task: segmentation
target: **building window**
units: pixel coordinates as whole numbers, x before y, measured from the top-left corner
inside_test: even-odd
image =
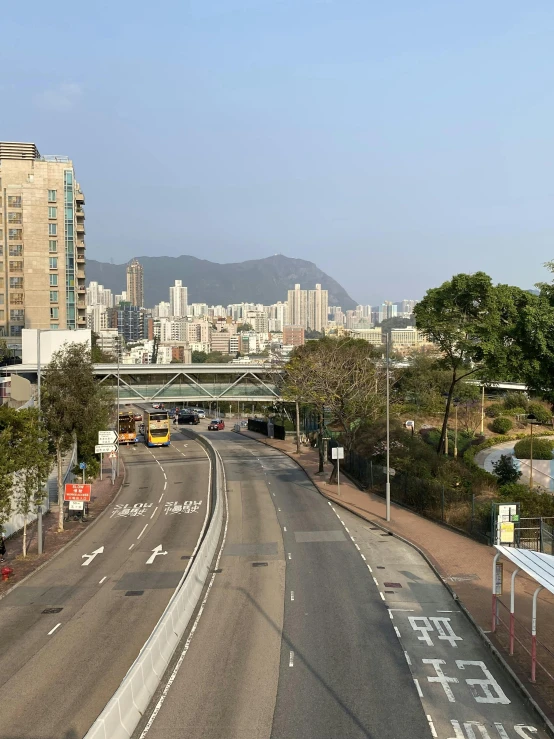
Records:
[[[11,224],[21,224],[22,222],[22,212],[8,212],[8,223]]]
[[[50,326],[50,330],[58,330],[59,328],[59,324],[57,323],[51,323]]]
[[[52,291],[50,291],[50,302],[53,303],[57,303],[58,301],[58,291],[56,290]]]
[[[21,229],[12,228],[8,229],[8,234],[9,240],[16,241],[21,241],[22,239],[22,229]]]
[[[50,257],[49,260],[49,265],[50,269],[57,269],[58,267],[58,258],[56,257]]]
[[[24,321],[24,309],[11,309],[10,312],[10,319],[11,321],[22,322]]]
[[[9,194],[8,199],[8,207],[13,208],[22,208],[21,197],[20,195],[16,196],[10,196]]]
[[[9,268],[10,272],[18,272],[23,271],[23,261],[17,260],[10,260],[9,264]]]
[[[57,224],[53,223],[50,223],[48,224],[49,228],[49,236],[57,236]]]
[[[58,275],[54,274],[50,274],[50,286],[57,287],[58,285]]]
[[[0,293],[0,305],[3,305],[5,300],[5,297],[3,293]]]
[[[48,193],[48,202],[51,203],[55,203],[57,200],[56,195],[57,191],[55,190],[50,190],[49,188]]]
[[[23,247],[21,244],[17,245],[11,245],[10,243],[9,248],[9,256],[11,257],[15,257],[22,256],[23,251]]]
[[[51,205],[48,209],[48,215],[49,219],[56,219],[57,217],[57,207]]]
[[[10,277],[9,280],[10,285],[10,289],[23,289],[23,278],[21,277]]]
[[[15,326],[11,325],[10,328],[10,336],[14,337],[23,335],[22,334],[22,327],[20,326]]]
[[[50,310],[50,319],[53,320],[58,320],[59,316],[59,308],[57,307],[51,307]]]
[[[10,305],[23,305],[24,303],[24,294],[20,292],[20,293],[11,292],[9,298],[10,296]]]

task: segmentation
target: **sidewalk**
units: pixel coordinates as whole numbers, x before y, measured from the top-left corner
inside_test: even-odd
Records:
[[[493,465],[499,460],[502,455],[513,456],[515,444],[517,443],[517,439],[504,442],[480,451],[475,456],[474,460],[477,465],[488,472],[493,473],[494,471]],[[554,491],[554,460],[533,460],[533,477],[535,486],[547,490]],[[522,476],[520,482],[529,484],[530,474],[530,464],[529,460],[520,460]],[[543,439],[554,440],[552,436],[541,437]]]
[[[110,503],[122,487],[125,473],[124,463],[121,459],[121,473],[112,486],[109,476],[109,467],[107,463],[103,466],[104,479],[93,482],[89,507],[89,515],[86,523],[71,520],[64,522],[64,531],[57,534],[58,514],[58,505],[52,506],[50,511],[43,516],[43,554],[38,556],[37,526],[36,521],[27,526],[27,543],[28,551],[26,559],[22,557],[22,530],[15,534],[6,540],[6,553],[2,567],[7,565],[14,570],[14,575],[6,582],[0,581],[0,599],[16,584],[49,561],[57,553],[77,537],[80,533],[85,531]]]
[[[385,522],[385,500],[380,496],[361,490],[342,473],[339,498],[336,486],[327,483],[333,466],[325,464],[325,475],[318,475],[318,453],[316,449],[302,447],[300,455],[296,455],[296,444],[292,441],[269,439],[257,433],[242,429],[241,434],[283,451],[302,466],[312,481],[323,495],[356,513],[367,520],[398,535],[416,546],[427,558],[443,581],[455,594],[475,622],[485,633],[548,717],[554,722],[554,683],[537,665],[537,682],[533,685],[530,681],[530,658],[518,644],[513,657],[508,656],[508,633],[502,625],[496,635],[490,634],[491,622],[492,565],[496,550],[424,518],[402,507],[391,503],[391,522]],[[536,652],[539,660],[554,676],[554,596],[544,590],[539,594],[537,616],[537,637],[552,653],[539,646]],[[537,586],[536,582],[520,572],[516,579],[515,611],[517,621],[516,634],[530,650],[530,638],[522,627],[531,630],[532,595]],[[504,561],[504,594],[500,600],[509,606],[510,576],[514,569],[511,563]],[[509,615],[501,607],[500,617],[506,623]]]

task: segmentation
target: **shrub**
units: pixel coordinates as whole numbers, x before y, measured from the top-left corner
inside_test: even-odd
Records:
[[[540,424],[550,424],[552,417],[552,411],[546,406],[541,403],[534,402],[528,404],[528,413],[535,415]]]
[[[504,434],[511,430],[513,426],[513,422],[510,418],[503,416],[499,416],[493,420],[491,426],[491,430],[496,433],[500,434]]]
[[[533,443],[533,459],[538,460],[548,460],[552,459],[552,451],[554,447],[554,443],[550,440],[534,438]],[[531,455],[531,441],[530,436],[516,443],[514,451],[515,455],[518,459],[530,459]]]
[[[510,416],[526,415],[527,413],[527,409],[523,407],[516,407],[505,411],[506,414]]]
[[[501,455],[498,461],[493,464],[494,473],[497,478],[500,485],[503,485],[511,483],[515,483],[518,481],[522,474],[518,468],[512,456],[508,455]]]
[[[485,415],[490,418],[494,418],[502,414],[504,410],[504,408],[501,404],[497,403],[493,403],[485,408]]]
[[[528,400],[526,396],[522,393],[516,392],[510,392],[505,395],[503,402],[504,408],[509,410],[522,407],[526,409],[528,405]]]
[[[505,501],[520,503],[520,517],[554,516],[554,497],[548,493],[539,493],[531,490],[525,485],[513,483],[502,486],[500,490],[501,498]]]

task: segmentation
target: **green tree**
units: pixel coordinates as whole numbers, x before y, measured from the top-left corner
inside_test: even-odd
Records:
[[[113,356],[103,351],[98,345],[98,334],[92,331],[91,336],[91,359],[94,364],[109,363],[114,363],[115,360]]]
[[[43,372],[42,389],[42,416],[52,444],[56,452],[57,466],[59,517],[58,522],[58,531],[63,531],[63,456],[71,448],[72,444],[80,439],[85,445],[90,442],[91,435],[99,431],[98,419],[105,417],[102,411],[112,406],[113,400],[110,394],[97,383],[94,376],[90,350],[83,344],[74,343],[64,345],[61,350],[53,354],[51,360]]]
[[[18,422],[16,427],[17,441],[17,458],[13,489],[15,509],[23,518],[22,556],[27,557],[27,526],[29,517],[44,500],[44,486],[54,462],[52,451],[49,445],[47,433],[41,420],[37,409],[26,409],[18,413]]]
[[[3,527],[10,515],[11,511],[11,500],[13,485],[13,466],[11,448],[11,432],[9,428],[0,428],[0,534],[2,531]]]
[[[237,333],[240,333],[254,330],[252,325],[248,323],[242,323],[244,324],[239,324],[237,328]]]
[[[518,468],[512,456],[508,455],[502,455],[497,461],[492,464],[494,473],[498,480],[499,485],[504,485],[513,483],[517,483],[522,475],[521,471]]]
[[[516,344],[519,333],[517,329],[518,317],[537,297],[517,288],[504,285],[493,286],[489,276],[481,271],[471,275],[459,273],[439,287],[430,289],[414,309],[417,328],[441,350],[442,356],[439,362],[450,374],[446,405],[438,447],[439,452],[443,451],[452,400],[461,381],[478,373],[482,377],[490,380],[507,374],[508,368],[522,366],[527,360],[526,349]]]
[[[207,353],[202,351],[192,351],[191,357],[192,363],[205,363],[207,360]]]

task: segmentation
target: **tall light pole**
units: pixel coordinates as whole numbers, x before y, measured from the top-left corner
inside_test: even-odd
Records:
[[[390,400],[389,377],[389,348],[390,334],[386,333],[386,338],[386,485],[385,489],[386,507],[386,520],[387,522],[391,520],[390,509]]]
[[[458,429],[458,403],[456,399],[455,399],[454,403],[455,407],[455,430],[454,445],[453,458],[457,458],[458,451],[457,447]]]
[[[537,421],[535,414],[530,414],[527,416],[527,420],[529,423],[531,428],[530,441],[530,472],[529,487],[532,492],[533,486],[533,426]]]
[[[116,439],[117,447],[116,472],[116,476],[118,477],[120,473],[120,449],[119,442],[120,424],[119,426],[120,412],[120,343],[121,345],[119,333],[118,335],[117,348],[117,441]]]
[[[482,385],[481,402],[481,427],[480,431],[482,436],[484,433],[484,420],[485,414],[484,410],[485,388],[484,384]]]
[[[41,405],[41,361],[40,350],[41,348],[40,343],[41,329],[37,328],[37,406],[40,423]],[[42,499],[41,502],[37,509],[37,537],[38,555],[42,555],[43,551],[42,520]]]

